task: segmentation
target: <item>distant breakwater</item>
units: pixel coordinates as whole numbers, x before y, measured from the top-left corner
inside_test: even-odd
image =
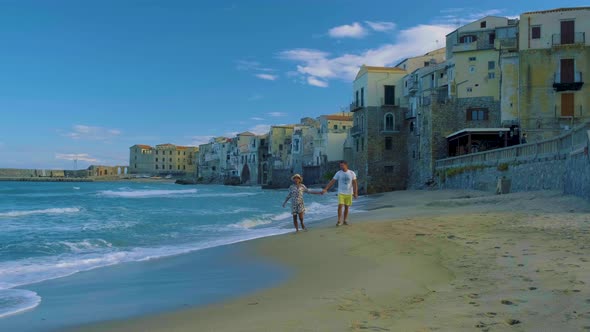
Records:
[[[94,182],[94,180],[89,178],[62,178],[42,177],[0,177],[0,181],[6,181],[29,182]]]

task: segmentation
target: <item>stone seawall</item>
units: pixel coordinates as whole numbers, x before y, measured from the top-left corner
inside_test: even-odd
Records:
[[[586,130],[590,125],[586,125],[566,135],[537,143],[496,150],[455,158],[444,159],[437,161],[436,177],[439,188],[444,189],[471,189],[487,191],[496,191],[500,179],[510,180],[510,192],[545,190],[553,190],[560,191],[565,194],[578,196],[590,200],[590,157],[588,152],[590,144],[590,130]]]

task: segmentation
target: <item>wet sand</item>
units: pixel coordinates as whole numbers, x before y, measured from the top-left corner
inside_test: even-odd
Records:
[[[590,331],[590,203],[553,192],[521,193],[499,196],[469,191],[408,191],[378,195],[370,203],[366,213],[351,215],[351,226],[332,227],[333,219],[326,227],[316,228],[304,233],[283,235],[252,241],[241,247],[255,255],[263,255],[294,271],[292,278],[278,286],[222,303],[121,321],[107,322],[75,329],[83,331],[476,331]]]

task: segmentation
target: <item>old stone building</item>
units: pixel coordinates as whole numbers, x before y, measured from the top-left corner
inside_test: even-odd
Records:
[[[153,175],[194,176],[196,170],[195,155],[198,151],[198,147],[177,146],[172,144],[161,144],[154,147],[139,144],[130,147],[130,174]]]
[[[350,164],[350,168],[357,173],[360,193],[371,193],[405,189],[407,185],[407,134],[403,125],[403,110],[400,106],[400,97],[402,93],[402,84],[406,71],[400,68],[386,67],[374,67],[362,66],[359,71],[353,83],[353,102],[349,108],[353,113],[353,127],[350,132],[352,139],[352,155],[353,159]]]

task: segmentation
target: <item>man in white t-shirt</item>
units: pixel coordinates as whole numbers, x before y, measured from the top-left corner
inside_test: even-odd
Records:
[[[338,221],[336,226],[340,226],[341,224],[348,225],[347,220],[349,208],[352,204],[352,200],[358,198],[358,191],[357,178],[355,173],[348,169],[348,165],[346,161],[340,161],[340,168],[341,170],[336,173],[333,178],[322,192],[324,194],[333,186],[336,181],[338,181]],[[342,219],[342,210],[344,207],[344,213]]]

